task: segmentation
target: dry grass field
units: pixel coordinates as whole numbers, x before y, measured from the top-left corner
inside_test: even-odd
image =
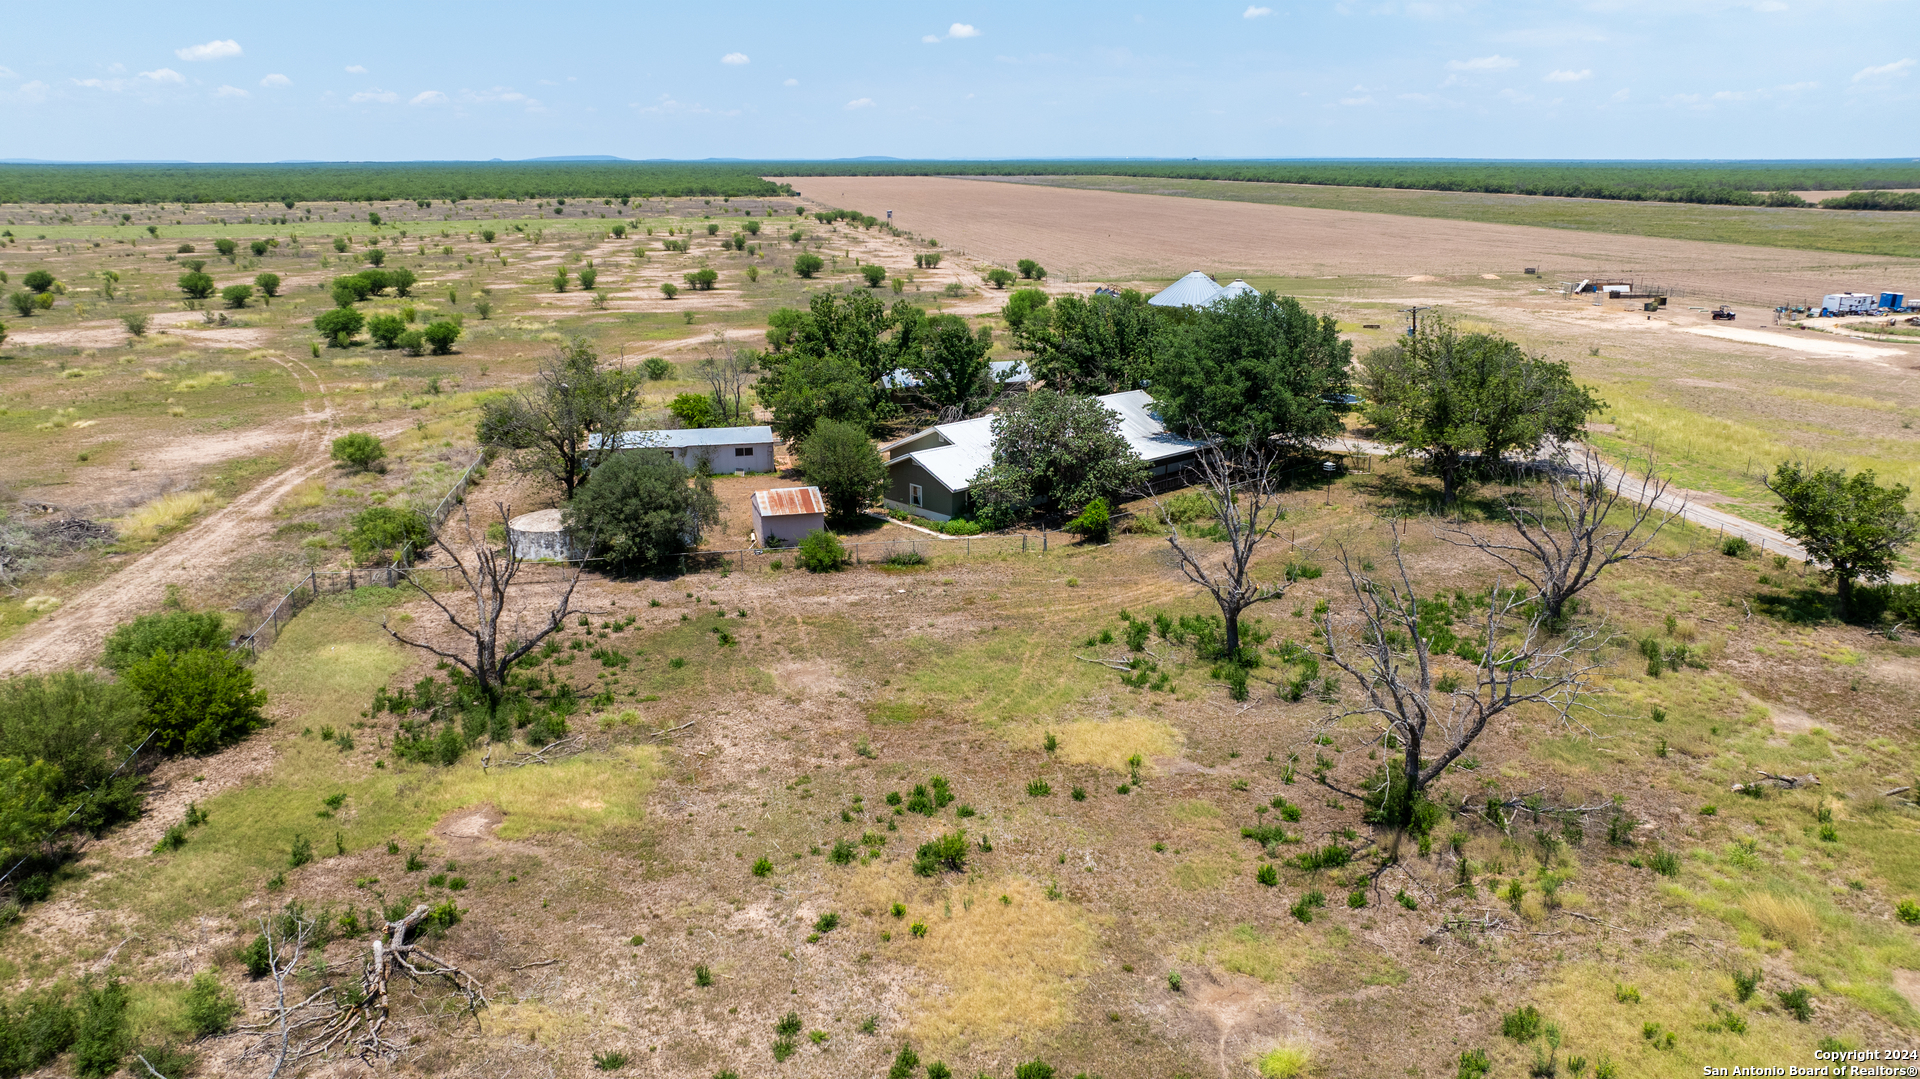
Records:
[[[1450,813],[1424,838],[1371,826],[1338,787],[1364,781],[1384,752],[1356,717],[1357,686],[1299,658],[1324,613],[1350,634],[1355,602],[1341,565],[1377,579],[1391,568],[1394,524],[1413,585],[1463,621],[1499,577],[1432,531],[1430,478],[1390,462],[1284,498],[1288,521],[1260,568],[1313,567],[1257,615],[1261,660],[1241,701],[1175,632],[1147,636],[1163,682],[1122,683],[1128,621],[1209,613],[1155,534],[1121,532],[1110,545],[933,542],[931,564],[811,574],[763,555],[687,576],[584,577],[565,630],[520,676],[576,699],[562,760],[509,768],[525,741],[477,747],[449,765],[397,757],[403,713],[378,708],[375,693],[447,678],[430,657],[395,645],[381,623],[449,642],[436,609],[414,591],[370,587],[314,600],[253,666],[274,723],[233,749],[156,770],[145,816],[87,845],[0,935],[0,991],[126,978],[142,1042],[182,1042],[188,979],[214,970],[257,1020],[272,983],[248,977],[239,954],[268,914],[295,900],[337,928],[295,982],[310,989],[362,961],[365,922],[386,905],[452,899],[464,915],[436,948],[481,978],[490,1004],[470,1018],[435,990],[395,998],[401,1052],[376,1074],[501,1077],[602,1074],[677,1077],[885,1075],[904,1046],[968,1079],[1043,1059],[1057,1076],[1469,1078],[1461,1054],[1484,1051],[1490,1076],[1662,1077],[1735,1064],[1818,1066],[1816,1051],[1905,1045],[1920,1028],[1920,943],[1899,904],[1920,899],[1920,816],[1912,786],[1920,653],[1910,639],[1817,616],[1818,577],[1783,559],[1724,557],[1709,532],[1672,525],[1655,561],[1608,570],[1581,616],[1605,631],[1595,692],[1574,726],[1536,708],[1504,715],[1437,785],[1443,802],[1519,800],[1510,814]],[[104,522],[118,538],[45,555],[0,608],[0,670],[93,665],[106,630],[168,597],[248,623],[301,572],[345,565],[344,522],[371,504],[431,505],[472,459],[478,400],[524,383],[541,354],[574,334],[623,363],[664,355],[675,366],[648,390],[649,415],[698,384],[689,365],[719,330],[746,342],[813,287],[850,288],[863,261],[914,277],[901,294],[1002,329],[983,270],[1029,256],[1050,267],[1049,289],[1155,285],[1195,268],[1284,290],[1336,316],[1358,349],[1389,340],[1415,302],[1567,360],[1610,401],[1594,439],[1615,456],[1656,451],[1684,486],[1766,521],[1758,474],[1782,456],[1834,460],[1920,483],[1914,344],[1774,326],[1740,291],[1825,290],[1911,271],[1905,261],[1433,219],[966,181],[808,178],[803,205],[894,212],[905,235],[795,221],[792,202],[575,206],[377,207],[324,206],[282,225],[283,208],[206,207],[88,225],[72,208],[4,207],[6,290],[44,266],[66,286],[51,310],[0,321],[0,439],[9,508],[27,523],[67,514]],[[327,348],[310,329],[332,275],[362,266],[371,236],[421,284],[373,307],[465,322],[452,356]],[[1659,315],[1559,297],[1554,280],[1589,273],[1647,274],[1683,293]],[[192,256],[223,285],[279,272],[283,298],[234,310],[183,311],[171,282]],[[553,505],[552,489],[495,461],[466,499],[470,508]],[[349,475],[326,460],[327,440],[352,429],[383,435],[389,470]],[[199,1040],[199,1075],[266,1075],[248,1036]],[[726,518],[710,546],[740,546],[747,492],[772,478],[720,479]],[[552,571],[532,576],[508,621],[535,621],[558,588]],[[915,873],[922,844],[961,832],[962,865]],[[665,299],[656,287],[704,264],[721,271],[718,289]],[[1820,777],[1818,787],[1735,794],[1757,771]],[[191,803],[209,815],[176,850],[154,849]],[[800,282],[786,269],[802,247],[831,260],[821,281]],[[606,295],[551,288],[592,260]],[[718,247],[748,219],[764,223],[755,252]],[[1530,1007],[1548,1028],[1524,1041],[1502,1033]],[[1461,511],[1470,527],[1492,529],[1487,490]],[[912,269],[931,238],[949,255],[936,271]],[[1734,334],[1696,309],[1737,303]],[[361,1062],[333,1058],[305,1075],[360,1074]],[[668,229],[693,229],[689,253],[662,250]],[[1352,853],[1346,865],[1303,858],[1330,845]],[[1648,670],[1647,646],[1690,660]],[[222,236],[243,241],[233,262],[209,253]],[[128,312],[154,317],[144,337],[124,332]]]

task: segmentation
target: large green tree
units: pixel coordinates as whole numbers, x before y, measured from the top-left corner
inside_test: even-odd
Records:
[[[1874,470],[1864,470],[1849,476],[1842,470],[1830,467],[1807,473],[1798,463],[1781,463],[1765,484],[1783,501],[1784,532],[1804,546],[1810,558],[1823,566],[1835,585],[1842,610],[1852,612],[1855,580],[1884,581],[1891,576],[1900,549],[1914,540],[1917,521],[1905,505],[1910,490],[1904,485],[1878,486]]]
[[[1368,401],[1367,416],[1381,439],[1397,444],[1399,453],[1420,456],[1442,481],[1444,498],[1450,503],[1473,471],[1490,469],[1509,451],[1536,452],[1551,440],[1575,439],[1589,415],[1605,406],[1588,389],[1575,383],[1569,365],[1531,354],[1498,334],[1461,334],[1447,321],[1433,318],[1414,335],[1368,353],[1361,362],[1361,381]]]
[[[954,315],[941,314],[930,317],[918,334],[918,345],[904,366],[918,383],[917,392],[937,410],[955,409],[963,418],[998,393],[1000,387],[993,378],[988,356],[992,343],[992,331],[985,326],[973,331],[965,319]]]
[[[545,473],[559,483],[566,498],[571,500],[592,467],[612,454],[636,407],[646,379],[642,370],[602,365],[594,349],[584,338],[576,338],[541,362],[532,388],[486,403],[477,429],[481,443],[513,450],[515,465],[525,471]]]
[[[1069,515],[1076,514],[1097,497],[1111,501],[1144,481],[1149,468],[1118,432],[1119,416],[1095,399],[1041,389],[1033,391],[996,414],[991,421],[994,438],[993,460],[971,479],[971,493],[975,502],[997,516],[1011,517],[1038,506],[1052,506]]]
[[[1059,391],[1097,395],[1139,388],[1140,380],[1148,376],[1156,338],[1167,325],[1160,312],[1148,304],[1145,294],[1129,289],[1117,295],[1103,293],[1088,297],[1065,295],[1026,317],[1014,331],[1014,344],[1028,355],[1028,368],[1034,378]]]
[[[1347,394],[1351,345],[1339,336],[1334,318],[1314,315],[1292,298],[1250,291],[1186,314],[1156,339],[1150,387],[1164,421],[1174,429],[1249,446],[1272,441],[1302,449],[1338,432]]]
[[[805,439],[819,422],[834,421],[855,425],[864,431],[871,421],[872,387],[857,362],[841,355],[830,354],[825,356],[797,355],[787,359],[771,397],[761,396],[773,413],[773,427],[784,438],[794,442]]]
[[[698,545],[703,531],[718,522],[719,507],[709,479],[676,463],[664,449],[641,449],[621,451],[599,463],[562,513],[566,529],[583,543],[592,542],[595,552],[607,559],[609,567],[621,573],[649,568]]]
[[[891,314],[879,299],[863,291],[840,296],[824,292],[813,295],[807,310],[781,309],[770,319],[769,341],[775,349],[760,360],[760,376],[754,387],[757,398],[779,413],[789,369],[801,371],[808,378],[818,378],[827,368],[817,362],[833,356],[857,369],[865,390],[869,421],[888,411],[882,394],[883,378],[897,366],[902,340],[923,316],[917,307],[901,302]],[[834,393],[836,397],[846,388],[839,368],[835,364]],[[803,419],[793,432],[782,431],[789,438],[802,437],[810,424]],[[812,388],[796,388],[796,403],[814,395]],[[834,418],[851,419],[852,415],[844,412]],[[792,413],[803,416],[805,409]]]
[[[798,448],[800,466],[807,479],[819,488],[833,519],[844,521],[856,518],[864,508],[880,497],[887,485],[887,469],[862,426],[827,419],[818,423]]]

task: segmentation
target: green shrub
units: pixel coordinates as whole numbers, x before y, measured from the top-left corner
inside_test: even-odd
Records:
[[[1896,915],[1901,922],[1910,925],[1920,925],[1920,904],[1911,899],[1904,899],[1896,906]]]
[[[1053,795],[1050,784],[1045,779],[1036,779],[1029,782],[1026,787],[1026,792],[1029,797],[1045,797]]]
[[[1725,537],[1720,547],[1721,554],[1729,557],[1742,558],[1748,557],[1752,550],[1752,546],[1745,538],[1736,536]]]
[[[776,1034],[787,1036],[798,1034],[802,1028],[802,1024],[796,1012],[791,1010],[776,1022],[775,1029]]]
[[[103,650],[103,664],[111,670],[120,671],[158,651],[180,652],[196,649],[219,649],[227,647],[228,637],[223,617],[217,612],[168,611],[140,616],[115,628],[106,639]]]
[[[77,1034],[78,1011],[63,994],[51,988],[23,993],[13,998],[0,998],[0,1075],[16,1076],[39,1070],[72,1045]]]
[[[257,979],[264,977],[271,972],[271,956],[267,939],[264,934],[257,934],[255,938],[239,951],[238,958],[246,969],[250,977]]]
[[[1344,867],[1351,861],[1351,852],[1340,846],[1330,844],[1318,850],[1306,852],[1296,856],[1292,861],[1295,866],[1303,870],[1312,871],[1323,869]]]
[[[1014,1079],[1055,1079],[1055,1070],[1045,1062],[1038,1059],[1028,1062],[1016,1065],[1014,1072]],[[1178,992],[1179,986],[1179,978],[1177,974],[1172,974],[1170,980],[1173,988]]]
[[[626,1065],[629,1061],[628,1055],[618,1051],[608,1051],[592,1053],[592,1061],[596,1070],[609,1071],[616,1070]]]
[[[329,339],[330,347],[345,347],[365,325],[365,316],[359,311],[349,306],[340,306],[324,312],[314,319],[314,327]]]
[[[148,1079],[155,1072],[164,1079],[184,1079],[193,1074],[198,1063],[198,1055],[185,1050],[164,1045],[139,1045],[134,1048],[131,1055],[140,1059],[130,1061],[129,1074],[140,1079]],[[141,1065],[139,1060],[144,1060],[145,1064]]]
[[[1542,1033],[1545,1019],[1534,1005],[1525,1005],[1514,1011],[1506,1013],[1502,1016],[1501,1031],[1503,1035],[1519,1043],[1524,1044],[1531,1041]]]
[[[450,320],[439,320],[430,324],[421,332],[425,341],[431,348],[432,353],[436,355],[450,354],[453,350],[453,346],[463,332],[459,324]]]
[[[221,296],[227,307],[234,309],[245,308],[255,291],[253,286],[244,284],[234,284],[221,289]]]
[[[920,1062],[918,1057],[909,1044],[903,1044],[888,1071],[888,1079],[913,1079],[914,1072],[918,1069]]]
[[[381,505],[368,508],[353,516],[346,541],[356,563],[365,564],[385,560],[401,549],[410,548],[417,553],[432,543],[433,536],[426,516],[415,509]]]
[[[1064,531],[1081,535],[1091,543],[1106,544],[1110,537],[1110,513],[1107,500],[1103,497],[1092,500],[1074,519],[1062,527]]]
[[[913,866],[914,874],[924,877],[933,877],[943,870],[963,872],[968,851],[964,830],[957,832],[946,833],[918,848]]]
[[[1664,850],[1653,853],[1650,857],[1648,863],[1650,868],[1658,874],[1669,877],[1677,876],[1679,871],[1679,858],[1673,852]]]
[[[330,455],[333,460],[360,471],[368,470],[385,457],[386,452],[380,440],[374,435],[363,432],[353,432],[335,439],[331,444]]]
[[[1762,970],[1756,968],[1751,970],[1737,970],[1733,972],[1732,977],[1734,983],[1736,999],[1743,1004],[1750,1000],[1764,976]]]
[[[1260,865],[1254,877],[1259,884],[1269,887],[1278,886],[1278,875],[1276,867],[1270,863]]]
[[[957,536],[971,536],[980,534],[985,530],[979,522],[957,518],[953,518],[939,525],[939,530],[945,534]]]
[[[623,572],[658,565],[698,543],[702,524],[717,519],[718,507],[710,479],[692,474],[662,449],[643,449],[619,453],[597,467],[563,512],[563,522],[576,535],[598,537],[596,553],[608,559],[609,567]]]
[[[694,979],[696,987],[712,987],[714,983],[714,978],[710,968],[704,964],[697,964],[694,968]]]
[[[1776,991],[1775,995],[1784,1010],[1802,1023],[1810,1022],[1813,1016],[1813,1001],[1809,990],[1803,986],[1790,990]]]
[[[77,1018],[76,1035],[72,1045],[74,1075],[84,1077],[106,1077],[118,1070],[130,1047],[127,1012],[132,993],[116,978],[96,988],[89,986],[82,989]]]
[[[673,370],[672,364],[663,357],[654,356],[647,359],[643,365],[648,379],[658,381],[666,378]]]
[[[835,842],[828,855],[829,862],[838,865],[847,865],[852,863],[858,855],[858,848],[851,840],[842,839]]]
[[[155,734],[150,746],[163,752],[205,755],[241,739],[267,723],[261,711],[266,702],[266,693],[254,689],[252,672],[225,650],[191,649],[177,654],[161,650],[125,669],[122,680],[140,696]]]
[[[399,334],[394,343],[396,347],[409,356],[421,356],[426,350],[426,340],[422,331],[409,329]]]
[[[186,1022],[197,1038],[227,1033],[231,1027],[233,1018],[239,1013],[240,1008],[234,993],[222,984],[214,972],[203,972],[194,977],[184,997]]]
[[[823,529],[817,529],[808,533],[800,542],[798,549],[798,561],[811,572],[829,572],[838,570],[847,560],[846,550],[838,537]]]
[[[763,878],[771,874],[773,867],[771,860],[762,856],[753,863],[751,870],[753,876]]]
[[[1457,1079],[1483,1079],[1491,1071],[1491,1062],[1484,1049],[1474,1049],[1461,1052],[1458,1061]]]

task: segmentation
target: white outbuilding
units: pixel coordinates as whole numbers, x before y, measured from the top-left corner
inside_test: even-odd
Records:
[[[694,469],[703,458],[712,472],[718,474],[741,472],[761,473],[775,471],[774,447],[776,438],[770,426],[750,426],[695,429],[629,431],[619,434],[615,449],[659,448],[668,450],[678,464]]]

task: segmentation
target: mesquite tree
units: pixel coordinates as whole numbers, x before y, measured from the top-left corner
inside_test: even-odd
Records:
[[[1548,467],[1542,504],[1529,505],[1510,494],[1502,505],[1517,537],[1511,540],[1458,528],[1442,529],[1441,536],[1456,544],[1476,548],[1499,561],[1534,588],[1546,612],[1549,628],[1559,628],[1567,621],[1566,603],[1598,579],[1604,568],[1627,561],[1657,559],[1648,549],[1667,523],[1685,512],[1686,501],[1670,502],[1666,496],[1669,480],[1656,474],[1652,458],[1638,475],[1608,468],[1591,447],[1583,447],[1578,458],[1561,451]],[[1613,515],[1624,496],[1626,504],[1618,518]]]
[[[1377,739],[1404,751],[1398,769],[1389,768],[1369,794],[1380,801],[1379,822],[1400,827],[1411,823],[1422,792],[1474,743],[1493,719],[1521,705],[1540,705],[1567,722],[1589,688],[1598,634],[1584,628],[1556,637],[1546,626],[1546,613],[1522,590],[1493,587],[1478,629],[1486,635],[1476,646],[1462,645],[1451,662],[1435,655],[1428,619],[1423,618],[1422,599],[1412,584],[1396,538],[1393,546],[1391,575],[1380,581],[1357,573],[1344,551],[1340,559],[1355,603],[1352,614],[1343,624],[1330,609],[1322,625],[1326,658],[1349,675],[1359,692],[1361,704],[1338,717],[1365,716],[1376,725]],[[1324,765],[1316,777],[1329,786]]]
[[[559,482],[569,500],[595,464],[618,449],[633,448],[635,442],[620,437],[639,402],[645,381],[644,372],[629,368],[602,365],[593,347],[578,337],[540,363],[532,389],[486,403],[477,431],[481,443],[511,449],[515,465],[524,471],[545,472]]]
[[[582,559],[556,604],[536,626],[528,627],[516,616],[510,626],[509,648],[503,648],[499,625],[506,612],[512,586],[521,564],[510,540],[499,549],[493,548],[474,532],[463,505],[462,520],[469,542],[465,561],[442,530],[434,542],[451,559],[474,604],[471,615],[456,611],[450,601],[407,574],[404,580],[441,611],[450,627],[467,640],[457,651],[403,636],[383,620],[382,628],[399,643],[429,652],[459,667],[473,678],[492,711],[497,707],[513,665],[563,625],[575,587],[587,563]],[[495,504],[503,528],[507,528],[511,513],[504,504]],[[594,543],[589,540],[586,553],[591,556]]]
[[[1219,607],[1225,627],[1225,658],[1236,663],[1240,661],[1239,624],[1242,614],[1255,605],[1283,597],[1290,586],[1286,579],[1260,580],[1254,572],[1253,561],[1261,543],[1272,536],[1283,516],[1273,475],[1274,453],[1263,445],[1229,449],[1215,443],[1200,449],[1193,469],[1204,488],[1225,549],[1218,552],[1218,566],[1209,569],[1209,555],[1216,553],[1183,536],[1156,496],[1155,507],[1168,530],[1167,538],[1187,579],[1207,590]]]

